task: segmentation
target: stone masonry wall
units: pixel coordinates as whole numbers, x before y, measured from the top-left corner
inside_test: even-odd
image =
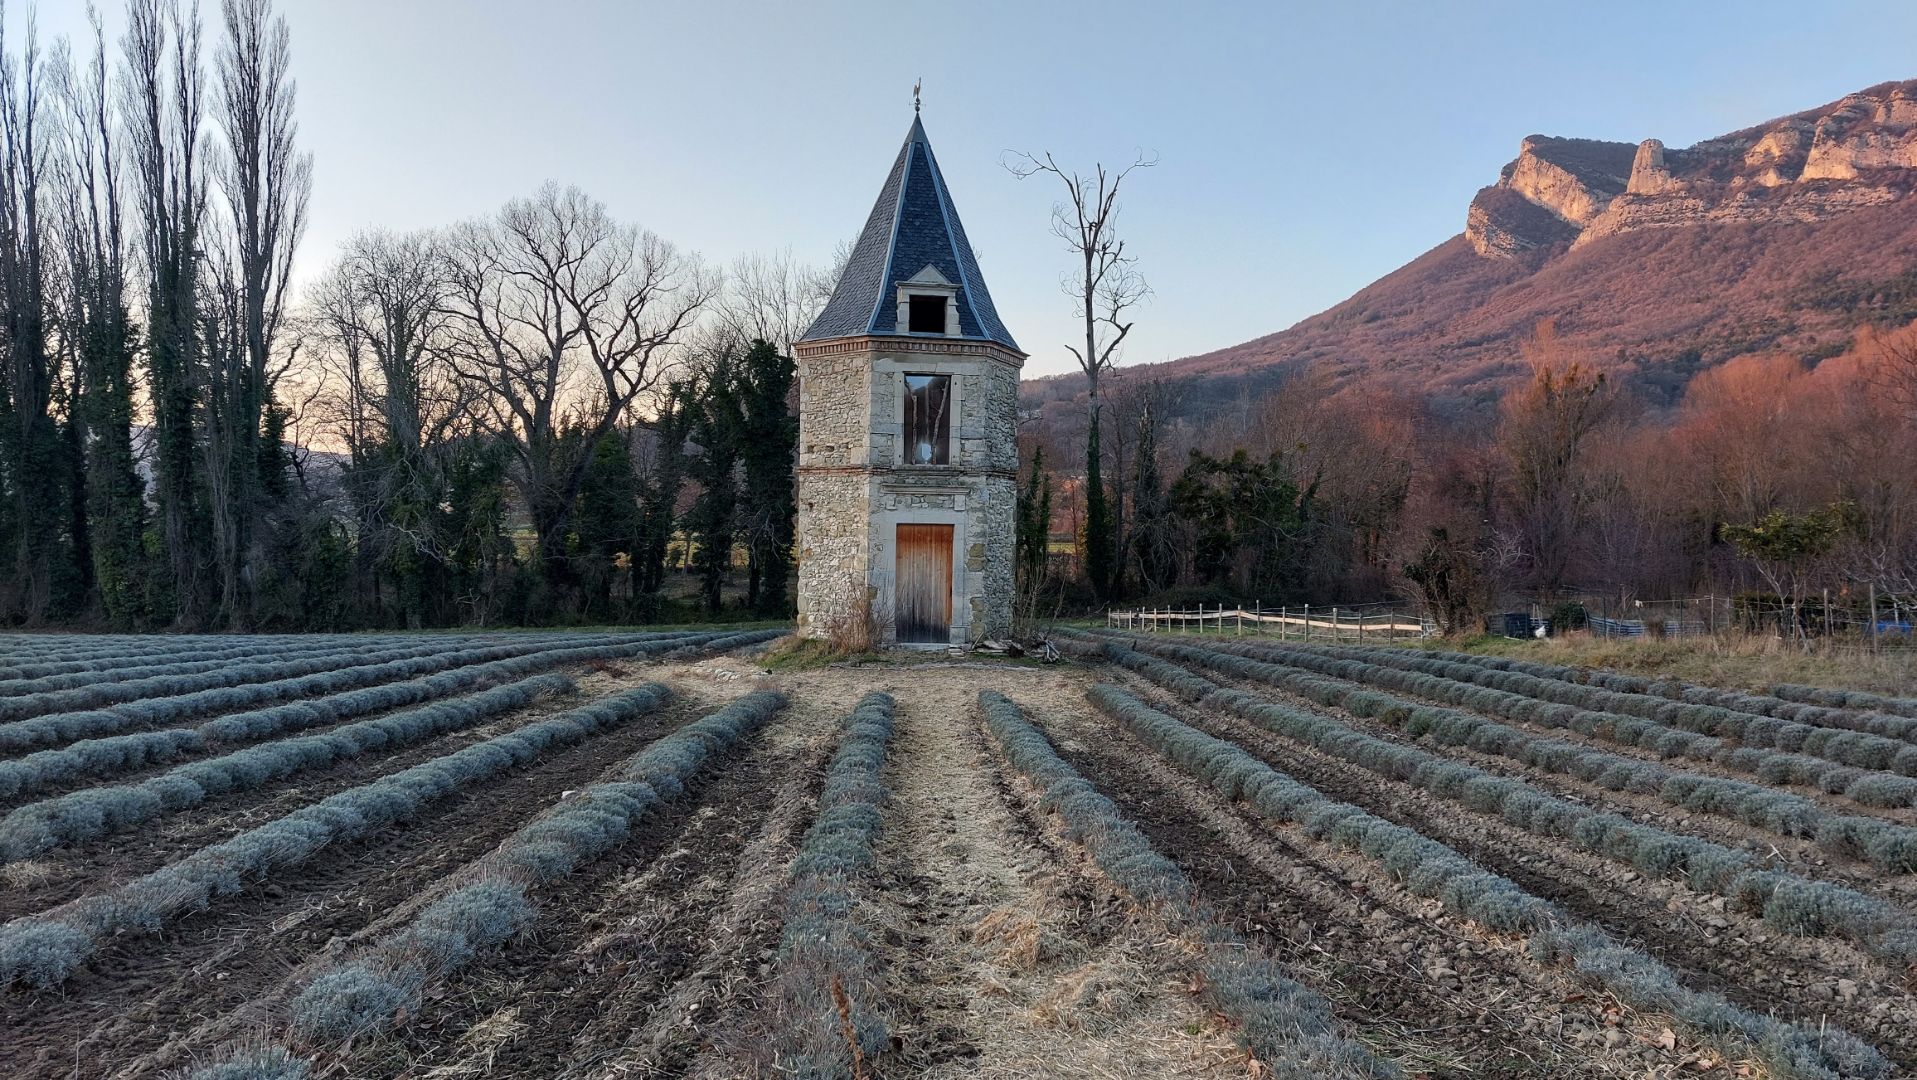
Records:
[[[801,473],[799,477],[797,529],[798,545],[797,620],[801,635],[817,637],[828,636],[834,628],[853,618],[862,603],[871,599],[869,576],[869,479],[861,473]]]
[[[1017,367],[994,354],[956,344],[950,350],[873,338],[868,349],[826,353],[800,350],[799,615],[801,633],[824,637],[869,597],[882,640],[892,642],[897,526],[908,523],[952,525],[954,534],[952,642],[1010,634],[1013,608],[1015,545]],[[903,377],[907,373],[950,374],[955,401],[951,466],[903,466],[899,461]]]

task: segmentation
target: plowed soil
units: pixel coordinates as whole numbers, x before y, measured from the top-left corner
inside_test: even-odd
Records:
[[[667,709],[438,801],[412,824],[336,849],[154,933],[114,941],[57,992],[0,991],[0,1078],[178,1077],[241,1042],[286,1039],[288,1003],[320,969],[406,922],[505,837],[669,731],[760,685],[783,689],[791,704],[606,856],[539,890],[535,927],[441,984],[391,1031],[320,1053],[315,1077],[480,1078],[789,1077],[775,1049],[779,1022],[768,994],[778,967],[788,867],[812,819],[842,718],[863,693],[886,689],[897,701],[876,867],[852,912],[884,971],[892,1046],[862,1067],[871,1080],[1070,1077],[1238,1078],[1260,1074],[1191,981],[1192,945],[1155,913],[1130,904],[1010,765],[981,724],[978,691],[1001,690],[1185,873],[1217,918],[1329,1000],[1346,1031],[1419,1078],[1665,1078],[1763,1075],[1695,1040],[1664,1016],[1623,1008],[1597,986],[1529,957],[1520,938],[1484,931],[1411,894],[1370,861],[1226,800],[1091,708],[1086,690],[1110,681],[1332,796],[1422,832],[1667,962],[1686,984],[1806,1023],[1843,1025],[1907,1067],[1917,1065],[1917,999],[1905,974],[1832,940],[1789,938],[1678,883],[1646,879],[1571,845],[1541,838],[1240,721],[1176,702],[1131,673],[1073,660],[1051,666],[906,657],[770,675],[744,656],[573,672],[589,695],[660,679],[677,691]],[[370,755],[0,871],[0,920],[37,913],[115,884],[316,800],[576,704],[551,698],[512,716],[392,754]],[[1457,757],[1570,797],[1726,843],[1756,844],[1757,832],[1458,749]],[[1777,854],[1795,868],[1903,899],[1910,890],[1797,844]],[[1386,739],[1401,735],[1337,712],[1339,720]]]

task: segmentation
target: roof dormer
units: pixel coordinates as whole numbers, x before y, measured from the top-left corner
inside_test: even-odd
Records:
[[[910,278],[899,283],[896,288],[896,326],[905,333],[957,337],[962,333],[959,316],[959,286],[944,277],[935,266],[928,264]]]

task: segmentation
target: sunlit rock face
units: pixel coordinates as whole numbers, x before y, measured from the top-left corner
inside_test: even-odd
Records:
[[[1509,259],[1524,251],[1566,244],[1572,249],[1600,238],[1647,229],[1753,221],[1811,222],[1910,197],[1917,186],[1917,80],[1872,87],[1831,104],[1674,151],[1655,138],[1636,144],[1532,135],[1522,141],[1518,158],[1505,167],[1497,184],[1479,191],[1467,213],[1466,237],[1480,256]]]

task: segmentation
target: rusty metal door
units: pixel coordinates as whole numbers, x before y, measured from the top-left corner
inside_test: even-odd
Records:
[[[897,640],[902,643],[948,643],[950,638],[954,527],[949,524],[899,524],[896,533],[896,614]]]

